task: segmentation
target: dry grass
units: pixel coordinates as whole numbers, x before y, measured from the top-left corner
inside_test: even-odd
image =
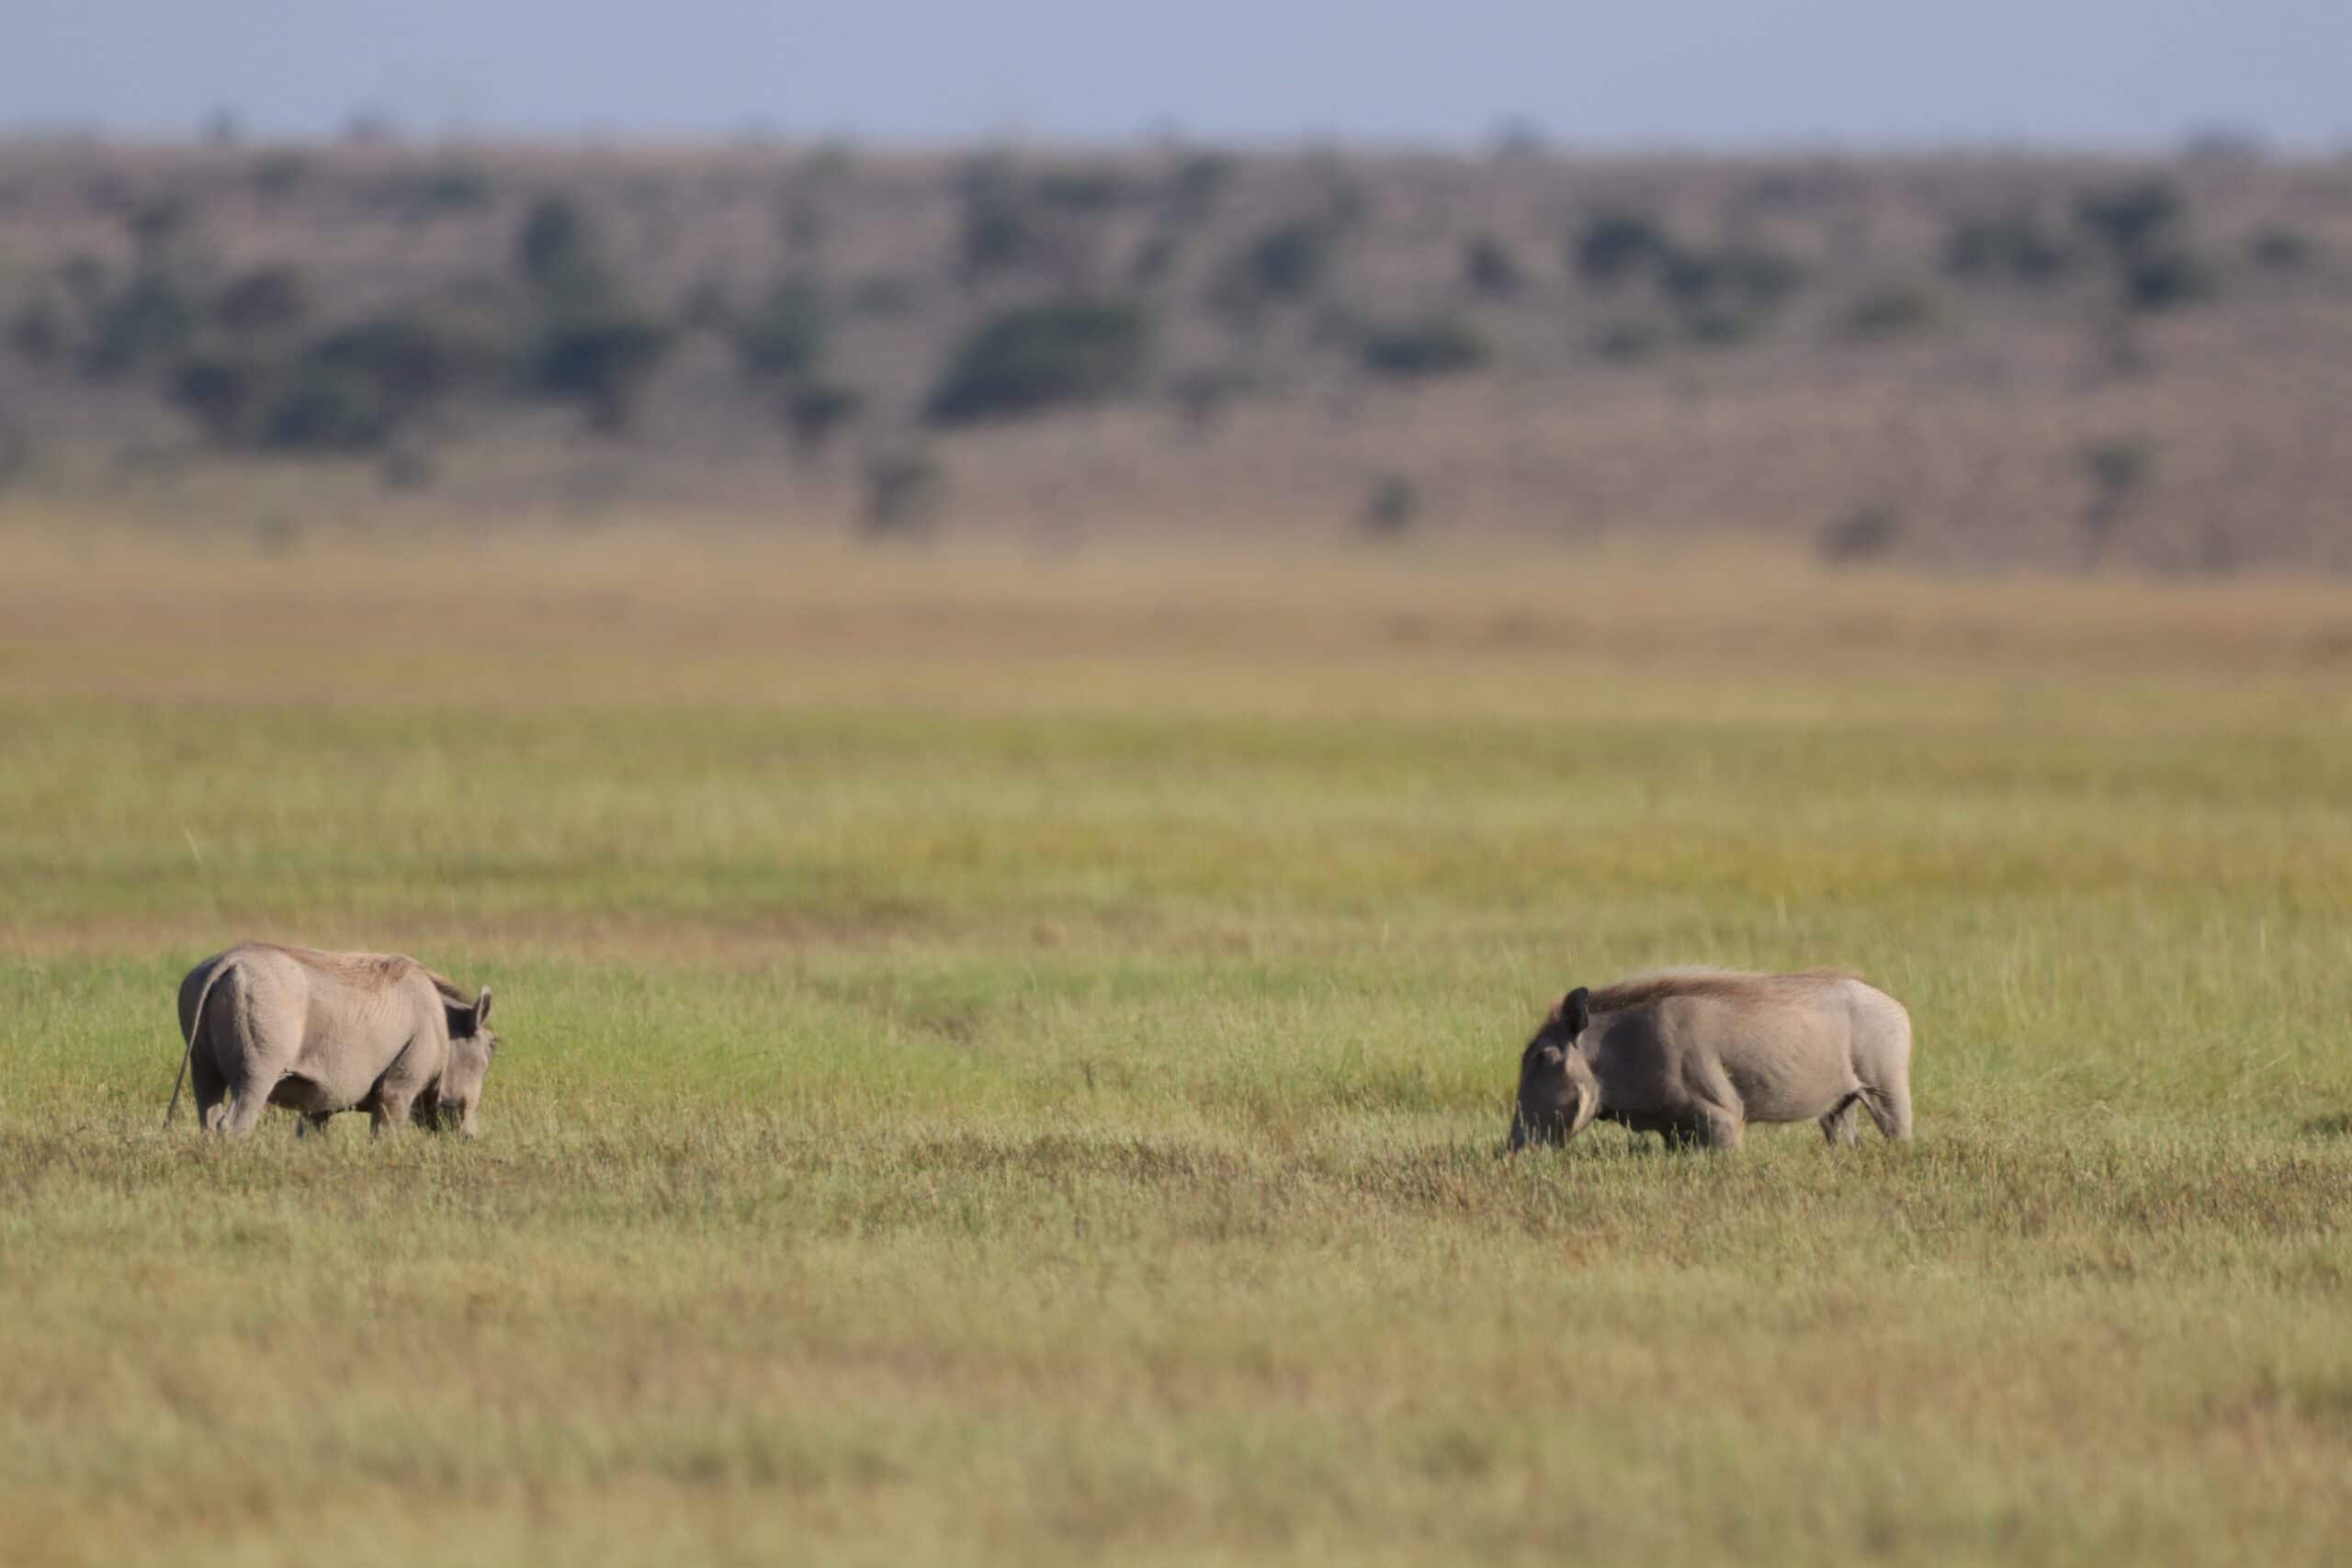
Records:
[[[2342,660],[2352,603],[2331,585],[1830,577],[1771,554],[1453,556],[847,554],[723,535],[313,540],[273,558],[101,529],[11,539],[0,615],[0,1535],[12,1562],[1066,1562],[1505,1561],[2333,1562],[2352,1506],[2352,1352],[2347,1352],[2352,832]],[[1675,1156],[1607,1129],[1558,1156],[1497,1158],[1515,1047],[1562,987],[1668,961],[1856,965],[1907,999],[1919,1031],[1917,1144],[1826,1152],[1810,1128],[1761,1131],[1739,1157]],[[507,1034],[474,1145],[263,1134],[232,1149],[154,1128],[173,1063],[170,987],[189,961],[241,934],[404,950],[499,993]]]
[[[1725,542],[1549,551],[1497,545],[1358,552],[1136,545],[1070,556],[978,542],[939,553],[876,550],[725,530],[560,533],[515,528],[462,540],[446,523],[391,541],[374,532],[325,533],[290,554],[256,556],[239,539],[125,531],[49,512],[0,542],[0,690],[30,702],[78,696],[374,707],[519,708],[667,703],[786,709],[1151,712],[1442,719],[1468,715],[1577,723],[1641,717],[2035,722],[2108,728],[2326,728],[2346,714],[2340,671],[2352,660],[2352,592],[2323,580],[2078,581],[2026,574],[1939,581],[1888,571],[1822,572],[1782,547]]]

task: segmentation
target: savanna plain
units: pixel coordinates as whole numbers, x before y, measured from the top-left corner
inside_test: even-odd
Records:
[[[1456,558],[1432,547],[1290,555],[822,550],[711,533],[307,539],[291,550],[48,525],[9,536],[0,592],[0,1551],[10,1563],[1001,1562],[2337,1562],[2352,1535],[2352,591],[2313,581],[1914,578],[1729,549]],[[1518,1045],[1566,987],[1670,962],[1855,967],[1907,1002],[1917,1028],[1916,1143],[1829,1150],[1811,1126],[1758,1130],[1738,1156],[1684,1155],[1601,1126],[1565,1150],[1500,1157]],[[311,1142],[279,1114],[241,1145],[158,1125],[178,1055],[172,992],[189,964],[243,936],[405,952],[498,995],[503,1039],[474,1143],[343,1125]]]

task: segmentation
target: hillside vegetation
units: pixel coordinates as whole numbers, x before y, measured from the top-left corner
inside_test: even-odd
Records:
[[[2336,438],[2352,400],[2352,166],[2221,151],[2149,164],[2042,156],[1597,161],[1517,148],[1482,159],[1309,152],[988,150],[951,156],[818,147],[555,149],[493,145],[143,148],[19,141],[0,150],[0,501],[287,530],[432,511],[490,521],[707,514],[805,534],[1006,532],[1067,547],[1107,536],[1510,534],[1562,540],[1742,529],[1804,542],[1830,559],[2210,570],[2352,560],[2335,499],[2352,491],[2352,450]]]

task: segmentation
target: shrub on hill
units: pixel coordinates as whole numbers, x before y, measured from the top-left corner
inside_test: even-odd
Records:
[[[877,454],[867,465],[865,498],[859,523],[863,531],[875,538],[924,535],[935,528],[945,507],[946,478],[943,467],[927,453],[912,448],[898,448]]]
[[[517,270],[532,286],[547,293],[594,292],[604,286],[605,265],[601,242],[587,210],[577,201],[566,196],[548,194],[537,197],[528,211],[515,241],[514,257]]]
[[[1517,293],[1522,283],[1521,270],[1510,249],[1497,235],[1482,233],[1464,242],[1462,266],[1463,281],[1474,294],[1489,299],[1506,299]]]
[[[1134,384],[1148,364],[1155,334],[1150,309],[1136,300],[1109,299],[1056,302],[1005,310],[982,323],[955,354],[933,391],[924,411],[931,423],[950,426],[1025,415],[1054,407],[1099,400]]]
[[[864,410],[866,399],[854,388],[830,382],[811,382],[796,388],[785,398],[784,417],[795,448],[807,456],[820,453],[840,429],[855,420]]]
[[[1928,292],[1914,285],[1896,283],[1871,288],[1852,299],[1839,313],[1836,325],[1837,335],[1857,342],[1867,342],[1917,333],[1935,324],[1938,313],[1936,300]]]
[[[1411,379],[1459,374],[1482,367],[1492,355],[1489,344],[1473,322],[1456,314],[1439,313],[1409,320],[1374,325],[1364,331],[1359,348],[1360,361],[1367,370],[1386,377]]]
[[[1606,288],[1666,263],[1675,248],[1661,226],[1646,216],[1629,212],[1603,212],[1585,220],[1571,243],[1569,261],[1580,277],[1589,285]]]
[[[2246,241],[2246,256],[2256,265],[2269,272],[2282,274],[2310,271],[2323,260],[2324,253],[2319,243],[2304,231],[2287,224],[2272,223],[2256,230]]]
[[[774,286],[763,300],[735,323],[734,341],[739,362],[746,374],[755,378],[792,378],[808,375],[817,368],[822,357],[825,326],[822,299],[814,283],[789,278]]]
[[[1968,283],[2008,282],[2032,287],[2045,286],[2064,276],[2072,267],[2075,257],[2062,235],[2055,232],[2030,209],[2019,209],[2002,213],[1965,215],[1954,220],[1947,230],[1941,259],[1946,274]]]
[[[594,429],[609,434],[624,431],[631,424],[645,387],[672,345],[673,334],[665,321],[618,298],[583,303],[551,315],[541,326],[526,366],[527,384],[544,396],[582,405]]]
[[[1336,253],[1338,235],[1332,225],[1320,219],[1299,219],[1278,223],[1257,235],[1237,257],[1233,279],[1257,298],[1277,301],[1295,301],[1313,294],[1327,277]]]
[[[428,307],[403,307],[366,317],[328,333],[311,344],[304,357],[321,369],[364,383],[388,408],[406,413],[440,400],[470,380],[489,378],[508,356],[508,346],[488,325]]]
[[[273,265],[256,267],[238,276],[221,289],[213,303],[212,317],[222,327],[236,333],[268,333],[298,327],[309,313],[309,292],[300,270],[288,265]]]
[[[101,298],[91,315],[88,336],[81,350],[81,367],[91,378],[107,381],[168,360],[187,344],[196,326],[198,313],[183,286],[168,274],[141,268],[122,289]]]
[[[261,450],[286,453],[353,453],[379,448],[390,439],[399,422],[399,413],[364,377],[311,360],[300,362],[268,393],[253,442]]]
[[[216,351],[191,355],[173,370],[166,388],[168,400],[189,415],[208,439],[223,446],[243,445],[253,434],[252,425],[270,378],[271,367],[249,355]]]

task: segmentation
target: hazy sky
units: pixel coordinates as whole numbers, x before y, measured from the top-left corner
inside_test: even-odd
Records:
[[[2001,142],[2169,145],[2189,128],[2226,124],[2291,144],[2339,146],[2352,134],[2352,0],[1621,0],[1595,6],[1555,0],[0,0],[0,124],[179,136],[224,106],[255,133],[331,132],[359,109],[380,110],[407,130],[729,134],[750,128],[907,141],[1001,136],[1106,141],[1170,126],[1201,140],[1290,141],[1306,136],[1474,143],[1515,114],[1563,142],[1590,145]]]

